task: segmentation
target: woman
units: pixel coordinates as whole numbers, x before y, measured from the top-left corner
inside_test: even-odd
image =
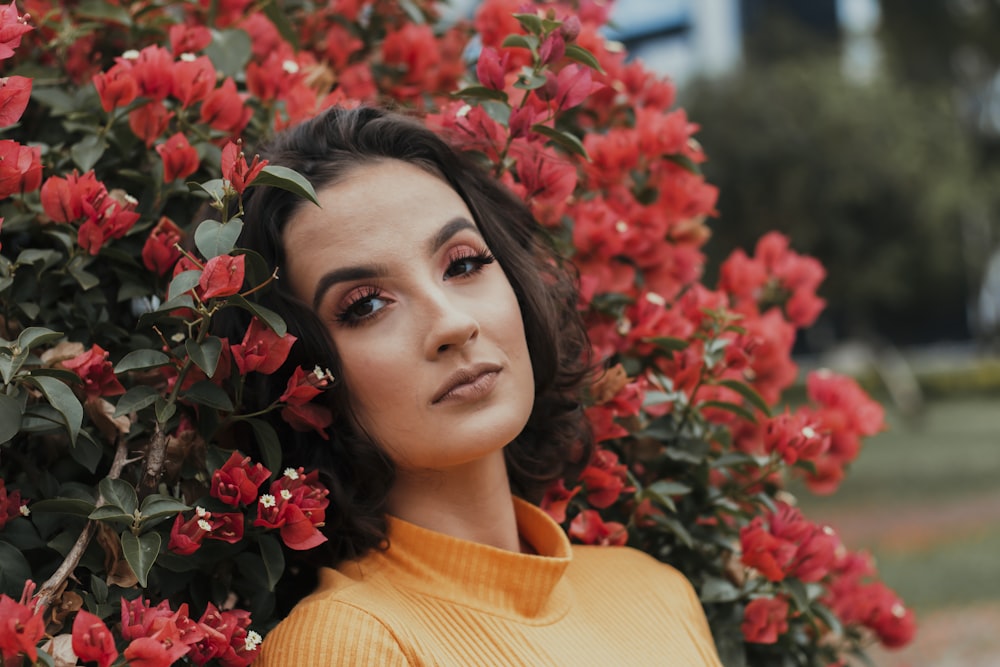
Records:
[[[258,665],[719,665],[701,607],[688,582],[676,571],[633,549],[570,546],[561,528],[530,502],[589,453],[579,397],[587,375],[585,333],[575,312],[576,294],[559,261],[534,240],[534,221],[523,203],[418,123],[378,109],[333,110],[280,135],[262,154],[272,163],[294,168],[313,182],[322,208],[274,188],[251,188],[246,197],[242,243],[281,269],[281,279],[265,303],[282,314],[300,340],[289,363],[328,366],[338,380],[327,398],[335,415],[330,442],[300,434],[285,449],[286,461],[323,470],[331,492],[318,585],[267,638]],[[262,382],[261,400],[271,400],[282,387]]]

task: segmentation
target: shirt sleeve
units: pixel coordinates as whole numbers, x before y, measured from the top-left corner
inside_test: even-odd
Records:
[[[272,631],[266,637],[260,654],[252,667],[282,667],[288,665],[308,665],[318,667],[357,667],[375,665],[390,667],[404,667],[412,663],[393,632],[380,620],[368,612],[341,601],[319,601],[298,607]]]

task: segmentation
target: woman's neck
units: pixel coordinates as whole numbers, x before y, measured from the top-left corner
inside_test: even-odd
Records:
[[[488,456],[458,467],[441,471],[425,471],[399,470],[388,498],[388,511],[394,516],[424,528],[459,538],[515,552],[524,550],[518,534],[512,494],[510,488],[502,450]]]

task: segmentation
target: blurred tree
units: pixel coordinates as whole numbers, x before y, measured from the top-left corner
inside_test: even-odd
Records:
[[[821,293],[829,301],[824,328],[838,337],[881,335],[903,344],[967,335],[966,305],[970,291],[964,263],[961,227],[969,200],[974,199],[974,164],[969,144],[953,111],[946,88],[911,87],[888,75],[864,86],[844,80],[836,54],[828,47],[807,51],[786,46],[804,42],[800,37],[783,40],[785,54],[798,53],[798,57],[764,58],[728,80],[696,83],[687,92],[686,107],[703,128],[699,136],[711,160],[705,167],[709,180],[721,187],[720,218],[714,225],[715,237],[709,247],[715,267],[735,247],[751,248],[759,236],[773,228],[790,235],[797,250],[819,257],[830,274]]]

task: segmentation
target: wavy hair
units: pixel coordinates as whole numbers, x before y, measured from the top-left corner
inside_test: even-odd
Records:
[[[589,458],[591,439],[580,404],[582,388],[590,374],[589,343],[576,308],[578,297],[572,268],[538,238],[538,225],[525,204],[495,179],[417,120],[378,108],[363,107],[356,109],[333,108],[280,134],[259,149],[262,158],[301,173],[318,190],[335,184],[354,169],[387,160],[399,160],[416,166],[447,182],[467,205],[482,236],[506,274],[519,304],[534,376],[535,401],[526,427],[504,450],[512,492],[537,503],[548,484],[573,472]],[[381,449],[354,425],[348,414],[350,387],[340,380],[320,399],[334,411],[328,442],[311,433],[300,433],[276,422],[286,465],[318,469],[331,494],[323,530],[329,541],[309,554],[311,564],[332,566],[385,545],[385,501],[394,479],[394,465]],[[295,297],[280,279],[260,295],[258,302],[280,314],[298,339],[282,371],[272,376],[249,377],[247,395],[262,407],[281,395],[288,372],[297,365],[328,367],[338,379],[341,366],[333,340],[310,304]],[[244,226],[238,246],[261,254],[270,270],[286,264],[283,232],[302,207],[314,205],[294,194],[274,187],[251,187],[243,194]],[[230,318],[222,331],[234,342],[239,342],[248,322]]]

